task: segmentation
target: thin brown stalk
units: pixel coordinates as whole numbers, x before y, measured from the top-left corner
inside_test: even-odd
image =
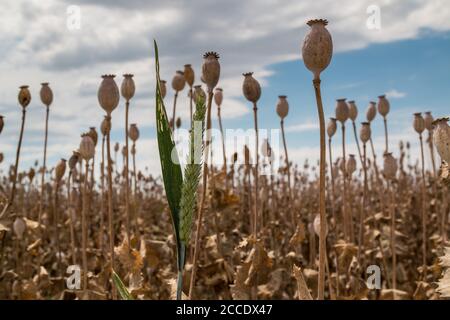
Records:
[[[176,126],[175,123],[176,117],[175,119],[176,111],[176,104],[178,95],[178,91],[176,91],[174,95],[173,108],[172,119],[171,123],[172,131],[175,131]],[[192,115],[191,118],[192,120]]]
[[[222,125],[221,112],[221,108],[222,107],[218,106],[218,116],[219,128],[221,133],[221,137],[223,156],[223,167],[225,183],[226,192],[228,192],[228,187],[227,168],[227,162],[225,144],[225,138]]]
[[[427,228],[426,205],[426,189],[425,170],[423,140],[421,132],[419,136],[421,151],[421,166],[422,184],[421,186],[422,200],[421,212],[422,218],[422,264],[424,281],[426,281],[427,271]]]
[[[257,118],[257,105],[254,101],[253,106],[254,123],[255,129],[255,158],[256,160],[254,174],[254,185],[255,189],[254,204],[254,231],[253,229],[254,238],[256,241],[258,234],[258,224],[259,214],[258,210],[259,198],[259,187],[258,183],[259,173],[258,169],[259,163],[259,154],[258,150],[259,142],[259,136]]]
[[[44,149],[43,160],[43,164],[41,176],[41,189],[39,207],[39,211],[38,222],[40,225],[42,216],[44,199],[45,185],[46,162],[47,147],[48,135],[48,130],[49,110],[49,106],[46,106],[46,113],[45,128]]]
[[[127,243],[130,244],[130,217],[129,206],[130,208],[129,201],[129,190],[130,186],[129,179],[129,152],[128,139],[129,141],[128,134],[129,136],[128,127],[129,102],[127,99],[125,109],[125,166],[124,170],[125,178],[125,209],[126,229]],[[131,249],[131,246],[128,247]]]
[[[83,273],[83,287],[84,293],[86,296],[88,290],[87,259],[87,225],[88,203],[87,198],[88,200],[88,182],[89,162],[85,160],[85,172],[83,190],[83,196],[82,219],[82,251]]]
[[[195,282],[196,273],[198,256],[200,248],[200,239],[201,227],[202,223],[203,211],[206,199],[207,183],[208,179],[208,167],[207,167],[209,151],[211,136],[211,110],[213,95],[212,88],[208,92],[207,114],[206,129],[206,138],[204,148],[204,157],[202,177],[202,181],[203,185],[202,194],[200,205],[198,208],[195,240],[192,270],[190,279],[189,294],[189,298],[192,299]]]
[[[320,79],[316,77],[313,81],[319,118],[320,132],[320,165],[319,188],[319,203],[320,225],[319,248],[319,264],[318,287],[318,300],[324,300],[325,282],[326,247],[326,225],[325,200],[325,171],[326,159],[325,128],[325,124],[322,101],[320,87]]]

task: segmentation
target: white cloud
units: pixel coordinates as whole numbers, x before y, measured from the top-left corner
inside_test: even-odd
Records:
[[[386,95],[388,98],[397,99],[406,97],[407,94],[404,92],[399,91],[395,89],[393,89],[386,92]]]

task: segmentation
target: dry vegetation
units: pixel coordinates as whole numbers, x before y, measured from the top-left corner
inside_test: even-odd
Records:
[[[162,179],[139,169],[146,164],[136,164],[135,155],[139,150],[139,131],[136,125],[128,123],[128,108],[132,111],[135,89],[132,75],[125,75],[120,90],[111,75],[104,75],[98,94],[99,103],[106,113],[98,134],[94,127],[82,136],[80,145],[67,162],[63,159],[53,167],[46,167],[47,125],[42,166],[38,164],[26,169],[20,166],[20,152],[26,112],[31,96],[26,86],[21,87],[18,99],[24,113],[15,163],[0,178],[0,299],[172,299],[176,298],[219,299],[436,299],[450,296],[450,262],[448,243],[449,192],[450,130],[445,117],[434,121],[430,113],[414,115],[412,122],[418,139],[395,146],[399,159],[392,156],[388,136],[389,101],[383,96],[367,107],[365,119],[359,118],[356,103],[338,99],[335,116],[325,128],[320,92],[320,74],[331,61],[331,37],[323,36],[325,21],[315,20],[309,23],[312,29],[305,42],[303,55],[306,67],[313,72],[321,129],[321,162],[299,165],[289,162],[284,135],[284,120],[290,110],[286,97],[281,95],[275,111],[280,116],[284,147],[281,167],[272,175],[259,175],[258,170],[271,165],[273,153],[267,141],[262,141],[255,166],[251,160],[254,155],[246,146],[242,155],[234,154],[223,168],[208,164],[209,136],[203,130],[211,128],[211,110],[222,105],[222,89],[216,88],[220,74],[219,56],[215,53],[206,53],[202,71],[206,92],[199,86],[194,86],[194,70],[186,64],[184,72],[177,71],[172,83],[175,96],[171,121],[167,117],[163,101],[166,91],[165,82],[159,79],[159,65],[157,59],[157,130],[163,173]],[[181,168],[165,162],[164,149],[172,147],[171,132],[181,125],[176,119],[176,97],[188,83],[191,119],[202,123],[203,162],[190,160],[181,176]],[[121,166],[117,160],[120,147],[110,142],[111,118],[120,101],[120,94],[127,109]],[[251,73],[245,73],[242,93],[253,106],[255,128],[257,133],[257,104],[262,90]],[[370,128],[371,121],[379,121],[385,119],[385,154],[375,155]],[[347,139],[356,139],[359,155],[347,155],[344,141],[341,155],[330,154],[339,128]],[[81,265],[81,290],[71,290],[66,287],[67,268],[71,265]],[[367,267],[378,265],[381,271],[381,288],[367,288]],[[40,97],[47,110],[47,118],[54,97],[48,84],[43,84]],[[410,154],[410,143],[420,144],[422,155]],[[424,157],[432,158],[433,168],[425,170]],[[435,148],[443,161],[440,171],[436,165]],[[325,153],[327,138],[330,152]],[[0,116],[0,134],[4,120]]]

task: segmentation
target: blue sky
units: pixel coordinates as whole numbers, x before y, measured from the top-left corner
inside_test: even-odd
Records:
[[[330,21],[328,28],[333,37],[334,53],[331,64],[322,75],[322,88],[326,118],[334,115],[335,98],[355,99],[360,113],[358,122],[362,121],[369,101],[376,100],[378,95],[387,93],[391,104],[389,119],[391,149],[396,150],[400,139],[412,142],[412,156],[417,154],[417,136],[411,126],[413,112],[432,111],[434,116],[450,115],[449,101],[450,75],[450,7],[443,0],[399,0],[355,1],[257,0],[216,2],[209,0],[142,1],[52,0],[5,0],[0,3],[0,114],[6,116],[5,128],[0,136],[0,150],[6,157],[0,168],[4,170],[13,162],[20,124],[20,108],[17,103],[18,87],[23,84],[31,85],[32,101],[28,109],[20,167],[24,169],[42,157],[45,110],[38,98],[41,82],[50,82],[55,98],[51,108],[48,159],[49,166],[54,165],[61,157],[68,158],[72,150],[78,147],[80,134],[92,126],[98,127],[103,117],[103,111],[98,104],[96,95],[102,73],[116,73],[119,86],[124,73],[134,73],[137,90],[130,109],[130,123],[137,122],[142,135],[138,143],[138,168],[147,167],[157,175],[160,171],[155,140],[153,38],[159,42],[162,79],[170,81],[175,72],[187,63],[193,64],[198,84],[203,52],[213,50],[220,52],[222,69],[219,85],[224,89],[223,118],[225,128],[253,128],[252,106],[242,96],[242,73],[252,71],[263,87],[259,108],[260,128],[279,128],[279,120],[275,112],[277,97],[281,94],[289,96],[290,112],[286,119],[287,139],[292,161],[300,163],[307,159],[318,159],[318,133],[317,114],[310,74],[301,61],[300,47],[308,28],[305,21],[322,16]],[[113,140],[123,141],[124,104],[122,99],[113,116]],[[366,23],[371,14],[369,9],[373,4],[379,7],[381,23],[379,31],[370,29]],[[381,117],[377,116],[373,128],[378,153],[382,153],[384,140]],[[178,113],[186,126],[188,117],[187,90],[179,94]],[[78,9],[80,28],[70,28],[68,24]],[[347,140],[351,152],[355,152],[352,132],[347,130]],[[173,92],[169,86],[166,101],[167,108],[171,111]],[[340,133],[335,138],[335,156],[340,154]]]

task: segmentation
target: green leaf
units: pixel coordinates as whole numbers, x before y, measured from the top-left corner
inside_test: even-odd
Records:
[[[177,260],[178,270],[182,272],[185,262],[185,254],[186,248],[180,239],[180,210],[181,190],[183,182],[182,172],[175,145],[169,123],[161,92],[159,66],[158,47],[155,39],[154,43],[155,55],[156,81],[156,117],[157,137],[162,173],[166,196],[170,210],[177,243]],[[181,297],[181,291],[176,295]]]
[[[114,270],[112,272],[112,276],[113,282],[117,289],[122,300],[134,300],[133,296],[130,294],[126,287],[123,283],[119,276],[116,274]]]

